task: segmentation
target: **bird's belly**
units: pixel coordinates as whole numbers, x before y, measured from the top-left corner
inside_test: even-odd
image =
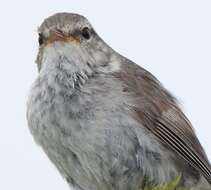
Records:
[[[161,146],[140,124],[136,122],[122,106],[113,104],[109,104],[109,100],[105,100],[105,105],[96,104],[96,97],[92,97],[84,94],[79,94],[69,97],[61,97],[61,94],[57,94],[52,98],[46,98],[49,94],[44,98],[38,98],[41,92],[35,92],[28,107],[28,117],[30,129],[37,142],[42,146],[44,150],[63,176],[71,184],[82,189],[98,190],[109,189],[128,189],[139,190],[142,184],[141,182],[146,175],[150,180],[161,182],[169,180],[174,176],[179,174],[174,165],[169,159],[168,154]],[[104,110],[100,109],[100,106],[105,106]]]

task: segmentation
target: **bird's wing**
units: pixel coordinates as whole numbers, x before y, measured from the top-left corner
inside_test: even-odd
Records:
[[[211,185],[211,167],[206,155],[199,141],[196,136],[194,131],[189,121],[178,106],[176,100],[166,91],[155,77],[145,70],[139,67],[132,65],[126,67],[124,72],[117,74],[125,84],[125,91],[131,92],[137,102],[131,107],[136,116],[135,117],[156,136],[161,142],[169,147],[176,152],[191,165],[201,173],[202,173]]]

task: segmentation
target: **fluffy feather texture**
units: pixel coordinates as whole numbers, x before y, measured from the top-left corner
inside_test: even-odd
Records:
[[[86,190],[139,190],[144,189],[145,179],[154,184],[164,183],[181,175],[181,184],[194,189],[206,190],[211,189],[209,184],[211,171],[209,162],[188,120],[181,111],[175,100],[150,73],[129,60],[123,57],[110,48],[96,33],[87,20],[80,15],[64,13],[59,13],[45,20],[38,31],[47,39],[51,31],[59,30],[63,35],[76,37],[80,39],[80,44],[69,43],[62,41],[56,41],[46,45],[45,43],[40,47],[37,62],[39,70],[39,75],[32,87],[28,102],[27,117],[30,130],[37,143],[42,146],[48,156],[71,186],[77,189]],[[88,41],[82,37],[81,28],[89,26],[91,37]]]

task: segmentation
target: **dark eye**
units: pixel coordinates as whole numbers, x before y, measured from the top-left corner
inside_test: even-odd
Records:
[[[84,27],[82,30],[82,34],[84,38],[88,40],[89,38],[90,40],[91,34],[90,29],[88,27]]]
[[[39,35],[38,41],[40,46],[44,43],[44,38],[42,34],[40,32]]]

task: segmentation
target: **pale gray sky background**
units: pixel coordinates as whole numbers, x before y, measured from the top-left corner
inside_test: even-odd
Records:
[[[85,15],[90,21],[100,35],[112,48],[141,65],[153,73],[181,102],[187,115],[192,122],[196,130],[198,136],[205,149],[210,160],[211,160],[211,126],[210,122],[211,114],[211,88],[210,84],[211,80],[211,0],[179,0],[175,1],[163,0],[133,0],[86,0],[41,0],[31,1],[27,0],[7,1],[0,1],[0,49],[1,53],[0,58],[0,84],[1,88],[0,99],[1,130],[0,135],[0,189],[7,190],[11,190],[15,189],[20,190],[59,190],[68,190],[68,187],[56,170],[39,147],[35,145],[27,127],[25,114],[26,110],[26,101],[29,89],[37,74],[37,69],[34,63],[38,47],[36,30],[44,18],[57,12],[73,12]]]

